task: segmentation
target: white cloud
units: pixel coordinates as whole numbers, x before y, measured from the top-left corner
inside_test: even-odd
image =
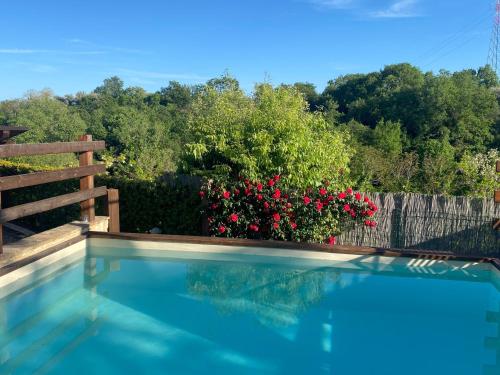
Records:
[[[420,15],[416,12],[415,5],[417,4],[417,0],[398,0],[392,4],[386,9],[373,12],[370,15],[375,18],[403,18],[416,17]]]
[[[0,49],[0,54],[28,54],[43,53],[50,52],[47,50],[25,49],[13,48],[8,48],[10,49],[2,48],[4,49]]]
[[[339,9],[346,9],[352,7],[352,6],[355,1],[356,0],[308,0],[313,4],[322,7],[328,8]]]

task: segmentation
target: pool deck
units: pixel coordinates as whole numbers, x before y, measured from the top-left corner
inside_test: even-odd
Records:
[[[89,231],[107,231],[108,217],[96,217],[94,222],[90,224],[85,222],[77,221],[27,237],[15,242],[4,245],[4,252],[0,257],[0,276],[24,265],[28,264],[43,257],[84,239]]]

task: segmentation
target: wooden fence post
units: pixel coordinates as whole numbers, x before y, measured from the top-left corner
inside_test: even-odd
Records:
[[[107,202],[108,208],[109,224],[108,231],[112,233],[116,233],[120,232],[120,225],[119,202],[119,190],[115,189],[107,189]]]
[[[3,225],[0,224],[0,254],[3,254]],[[0,193],[0,212],[1,210],[2,201],[1,196],[1,191]]]
[[[82,221],[94,222],[95,218],[95,199],[94,198],[81,202],[81,213],[80,217]],[[86,151],[79,154],[80,167],[92,165],[93,163],[93,151]],[[92,175],[80,178],[80,190],[94,189],[94,176]],[[92,141],[92,135],[84,135],[80,137],[80,141]]]

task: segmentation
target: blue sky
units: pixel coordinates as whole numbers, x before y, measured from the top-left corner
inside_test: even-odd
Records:
[[[92,90],[109,76],[118,75],[129,85],[145,87],[150,92],[167,85],[170,80],[195,84],[228,71],[239,80],[247,91],[257,82],[288,83],[299,81],[313,82],[321,90],[329,80],[344,74],[377,70],[388,64],[403,62],[413,63],[425,70],[476,68],[485,65],[493,19],[493,0],[174,0],[112,1],[108,0],[64,1],[45,0],[5,1],[0,4],[0,99],[19,97],[31,89],[51,88],[58,95]]]

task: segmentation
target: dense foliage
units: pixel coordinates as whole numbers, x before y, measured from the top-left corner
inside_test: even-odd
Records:
[[[217,236],[227,237],[284,240],[300,242],[323,242],[334,244],[337,236],[347,229],[351,229],[355,224],[363,224],[370,227],[376,227],[376,222],[372,219],[378,207],[365,196],[349,188],[345,191],[337,191],[328,181],[316,188],[309,188],[304,191],[287,188],[288,184],[278,175],[261,182],[240,178],[237,182],[221,184],[208,183],[200,192],[200,197],[207,200],[205,212],[208,219],[210,234]]]
[[[18,142],[73,140],[83,133],[90,133],[97,139],[104,139],[109,147],[97,157],[106,162],[111,175],[125,178],[154,181],[165,172],[191,174],[230,180],[241,173],[255,179],[274,174],[285,174],[295,186],[307,187],[325,176],[343,188],[349,185],[363,191],[395,191],[461,195],[490,196],[499,178],[492,173],[500,144],[500,131],[497,76],[489,67],[452,73],[444,71],[438,73],[424,72],[408,64],[389,65],[379,72],[345,75],[331,81],[321,94],[311,83],[303,82],[275,87],[265,84],[257,85],[251,96],[242,91],[235,79],[226,75],[209,81],[205,85],[189,86],[173,82],[153,94],[136,87],[126,87],[118,77],[111,77],[92,92],[58,97],[49,92],[29,93],[25,98],[0,102],[0,124],[27,125],[31,130],[18,138]],[[51,156],[39,158],[23,158],[23,162],[56,165],[76,163],[74,157]]]

